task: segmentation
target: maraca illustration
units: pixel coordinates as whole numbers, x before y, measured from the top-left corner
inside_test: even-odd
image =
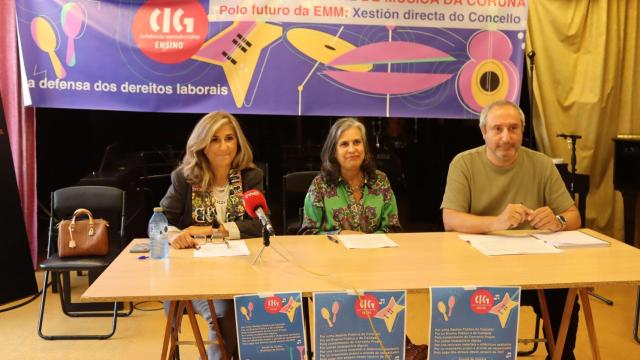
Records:
[[[297,346],[297,350],[299,351],[300,359],[300,360],[304,360],[305,358],[304,349],[306,348],[303,346]]]
[[[321,313],[322,318],[326,320],[329,326],[329,327],[333,327],[333,322],[331,321],[330,314],[328,309],[322,306]]]
[[[252,317],[252,313],[254,308],[254,304],[251,302],[249,302],[248,305],[249,317]]]
[[[249,317],[247,308],[245,306],[241,306],[240,310],[241,312],[245,317],[248,322],[250,319],[250,317]]]
[[[340,305],[338,301],[334,301],[332,305],[332,313],[333,315],[332,320],[334,324],[336,322],[336,318],[338,311],[339,313]]]
[[[58,46],[58,39],[57,34],[52,25],[51,22],[44,17],[38,16],[31,21],[31,34],[34,41],[38,47],[49,55],[56,77],[61,79],[66,77],[66,72],[55,51]]]
[[[448,310],[448,316],[451,317],[452,311],[455,305],[455,297],[452,295],[451,295],[448,300],[448,305],[449,309]]]
[[[84,28],[86,17],[84,9],[80,4],[73,2],[69,2],[63,6],[60,16],[63,31],[68,37],[66,57],[66,65],[73,67],[76,63],[75,40],[80,36]]]
[[[448,322],[449,318],[446,311],[446,307],[444,303],[445,302],[439,301],[437,305],[438,311],[443,315],[444,319],[444,320]]]

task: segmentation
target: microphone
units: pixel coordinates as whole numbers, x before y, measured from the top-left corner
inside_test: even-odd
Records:
[[[243,194],[243,198],[245,209],[249,215],[253,218],[258,218],[261,224],[271,236],[275,234],[275,232],[268,217],[265,213],[269,211],[264,195],[258,190],[253,189],[247,191]]]

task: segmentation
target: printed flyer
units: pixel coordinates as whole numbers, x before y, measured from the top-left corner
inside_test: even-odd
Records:
[[[432,287],[430,296],[431,302],[429,360],[436,360],[483,359],[481,360],[514,359],[517,354],[517,338],[520,304],[520,287]]]
[[[313,299],[315,326],[315,356],[319,359],[366,359],[371,360],[382,359],[403,360],[404,356],[406,327],[406,291],[364,291],[358,294],[354,292],[328,292],[314,293]]]
[[[234,297],[237,330],[238,348],[240,359],[305,360],[306,356],[306,345],[304,333],[304,319],[302,313],[302,297],[300,292],[273,293],[268,296],[260,295],[243,295]]]

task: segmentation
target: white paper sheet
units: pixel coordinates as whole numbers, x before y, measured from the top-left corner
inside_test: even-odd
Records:
[[[207,243],[200,246],[200,249],[196,249],[192,252],[194,257],[215,257],[238,256],[248,256],[250,252],[244,240],[233,240],[228,242],[229,245],[223,243],[219,244]]]
[[[563,251],[543,241],[532,236],[526,236],[518,235],[514,236],[502,235],[486,235],[464,234],[460,234],[459,237],[468,242],[475,248],[484,254],[489,256],[506,255],[532,254],[551,253],[559,253]]]
[[[400,246],[392,240],[385,234],[354,234],[352,235],[339,235],[337,236],[342,242],[346,248],[351,249],[363,249],[375,248],[396,247]]]
[[[558,248],[588,247],[603,247],[610,246],[610,243],[606,241],[589,235],[578,230],[572,231],[565,231],[550,233],[538,233],[533,235],[533,236],[546,242]]]

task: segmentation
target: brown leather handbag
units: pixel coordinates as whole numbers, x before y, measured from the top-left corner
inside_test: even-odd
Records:
[[[58,223],[58,253],[60,257],[100,256],[106,255],[109,251],[108,228],[108,222],[102,219],[94,219],[90,211],[86,209],[80,208],[75,211],[71,220],[64,220]],[[77,220],[82,215],[87,215],[89,219],[81,220]]]

